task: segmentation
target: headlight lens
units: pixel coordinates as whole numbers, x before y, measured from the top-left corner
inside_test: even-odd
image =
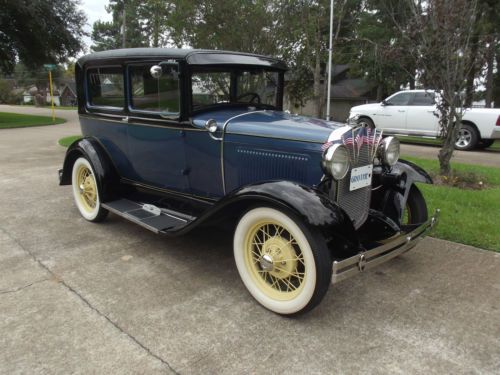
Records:
[[[383,164],[390,166],[392,166],[396,164],[399,158],[400,154],[400,143],[398,139],[394,137],[387,137],[382,140],[378,150],[378,155]]]
[[[346,147],[340,144],[335,144],[329,148],[326,152],[324,156],[324,165],[326,170],[332,175],[334,179],[339,180],[345,177],[348,171],[350,166],[349,159],[349,155]]]

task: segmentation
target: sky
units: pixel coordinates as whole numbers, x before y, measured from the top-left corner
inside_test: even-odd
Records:
[[[85,30],[90,33],[91,32],[93,23],[98,20],[105,21],[111,21],[112,18],[110,14],[106,12],[105,7],[108,3],[108,0],[81,0],[80,8],[86,13],[87,17],[87,25]],[[87,48],[87,53],[89,52],[89,48],[91,44],[91,38],[89,37],[83,38]]]

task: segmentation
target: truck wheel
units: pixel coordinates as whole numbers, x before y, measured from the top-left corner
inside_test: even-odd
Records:
[[[478,145],[478,148],[483,149],[490,147],[496,141],[493,139],[481,139],[481,140]]]
[[[242,280],[247,289],[254,298],[266,308],[278,314],[289,315],[301,313],[311,310],[322,300],[330,285],[332,272],[332,262],[330,253],[321,234],[311,230],[295,216],[270,207],[258,207],[250,210],[243,215],[236,228],[234,238],[234,254],[236,265]]]
[[[374,123],[371,119],[366,117],[363,117],[358,120],[358,125],[364,126],[371,129],[375,129],[375,127]]]
[[[426,202],[422,194],[418,188],[413,184],[410,189],[409,195],[407,200],[404,214],[402,222],[403,225],[418,224],[425,223],[428,219],[428,212]]]
[[[73,193],[76,205],[79,210],[81,215],[87,220],[93,222],[98,222],[104,220],[109,212],[102,207],[94,171],[89,161],[84,157],[79,157],[73,165],[72,174],[72,183]]]
[[[461,125],[455,145],[455,149],[466,151],[475,148],[478,143],[479,137],[475,128],[468,124],[461,124]]]

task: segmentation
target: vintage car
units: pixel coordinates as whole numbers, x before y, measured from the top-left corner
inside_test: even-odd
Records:
[[[157,233],[170,236],[185,234],[203,224],[230,225],[234,230],[233,250],[236,266],[244,284],[252,296],[266,308],[280,314],[291,315],[310,310],[322,300],[330,285],[384,262],[409,250],[436,223],[437,213],[429,218],[425,201],[415,183],[432,183],[429,174],[410,162],[399,160],[399,142],[393,137],[383,138],[381,132],[364,127],[324,121],[283,112],[283,100],[285,64],[277,59],[250,54],[220,51],[148,48],[104,51],[82,57],[76,65],[78,109],[83,138],[70,145],[59,175],[61,185],[71,185],[76,205],[82,216],[89,221],[100,222],[111,212]]]

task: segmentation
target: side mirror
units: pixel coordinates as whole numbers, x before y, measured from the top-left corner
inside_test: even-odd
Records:
[[[210,133],[214,133],[217,132],[218,128],[218,126],[217,122],[213,119],[208,119],[205,124],[204,126],[206,130]]]
[[[158,65],[155,65],[150,68],[150,73],[153,78],[158,79],[162,76],[163,70],[162,72],[162,67]]]
[[[382,100],[381,104],[380,102],[381,106],[385,106],[389,104],[384,100]]]

